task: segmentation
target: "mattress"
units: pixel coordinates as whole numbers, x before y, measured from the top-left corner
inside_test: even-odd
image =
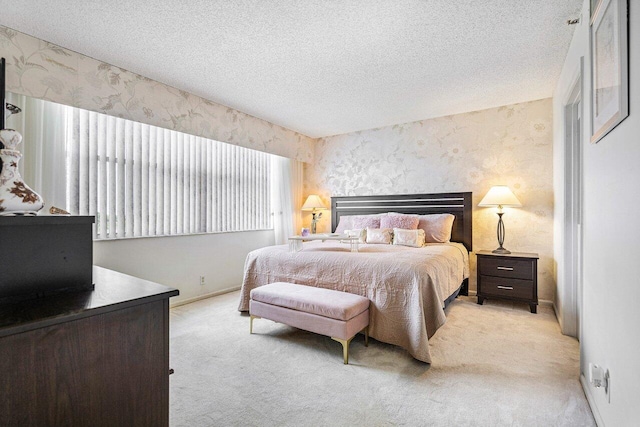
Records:
[[[249,296],[251,289],[274,282],[288,282],[348,292],[366,297],[371,301],[369,333],[374,339],[405,348],[414,358],[431,364],[428,340],[445,322],[444,301],[459,288],[463,280],[469,277],[469,261],[468,250],[460,243],[428,244],[421,248],[415,248],[393,245],[360,244],[359,252],[350,252],[349,244],[332,241],[315,241],[304,243],[302,252],[289,252],[287,244],[262,248],[251,252],[247,256],[239,306],[239,311],[249,311]]]

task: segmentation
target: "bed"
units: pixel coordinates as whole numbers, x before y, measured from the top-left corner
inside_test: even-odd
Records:
[[[400,246],[360,244],[359,252],[350,252],[349,244],[337,242],[306,242],[301,252],[290,252],[286,244],[253,250],[247,257],[239,307],[239,311],[248,311],[250,289],[277,281],[285,281],[354,293],[369,298],[371,302],[370,336],[378,340],[405,348],[414,358],[431,364],[428,340],[446,320],[444,309],[459,294],[468,294],[469,259],[468,254],[472,247],[471,192],[380,196],[332,197],[332,231],[335,231],[342,215],[362,215],[393,212],[422,215],[448,212],[455,216],[450,243],[428,244],[420,249]]]

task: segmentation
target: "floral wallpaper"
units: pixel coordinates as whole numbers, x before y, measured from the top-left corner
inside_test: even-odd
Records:
[[[312,162],[313,148],[313,139],[225,106],[218,104],[117,67],[63,48],[0,25],[0,56],[7,58],[7,90],[16,93],[166,128],[271,153],[305,162]]]
[[[505,247],[513,251],[539,253],[538,299],[552,300],[556,291],[553,276],[553,194],[552,171],[552,99],[529,102],[324,138],[316,143],[314,163],[305,165],[305,194],[320,194],[328,204],[331,196],[473,191],[473,229],[474,251],[485,249],[491,250],[497,247],[496,231],[497,221],[496,209],[476,207],[492,185],[504,184],[509,186],[523,204],[522,208],[507,209],[504,218],[506,229]],[[328,231],[331,216],[327,214],[317,226]],[[472,267],[471,288],[475,289],[475,256],[471,255]]]

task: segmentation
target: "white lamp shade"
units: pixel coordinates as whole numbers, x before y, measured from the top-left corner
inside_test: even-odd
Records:
[[[309,195],[306,200],[301,209],[301,210],[306,211],[308,211],[318,209],[327,209],[326,207],[318,195]]]
[[[501,206],[521,207],[522,205],[518,199],[509,188],[510,187],[500,185],[502,186],[493,186],[481,201],[478,206],[484,207]]]

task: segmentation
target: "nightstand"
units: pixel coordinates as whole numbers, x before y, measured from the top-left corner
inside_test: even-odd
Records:
[[[477,290],[478,304],[482,305],[485,299],[497,298],[529,303],[531,313],[537,313],[538,298],[537,293],[537,262],[539,257],[537,253],[523,253],[513,252],[509,254],[495,254],[490,251],[478,251],[477,256]]]

